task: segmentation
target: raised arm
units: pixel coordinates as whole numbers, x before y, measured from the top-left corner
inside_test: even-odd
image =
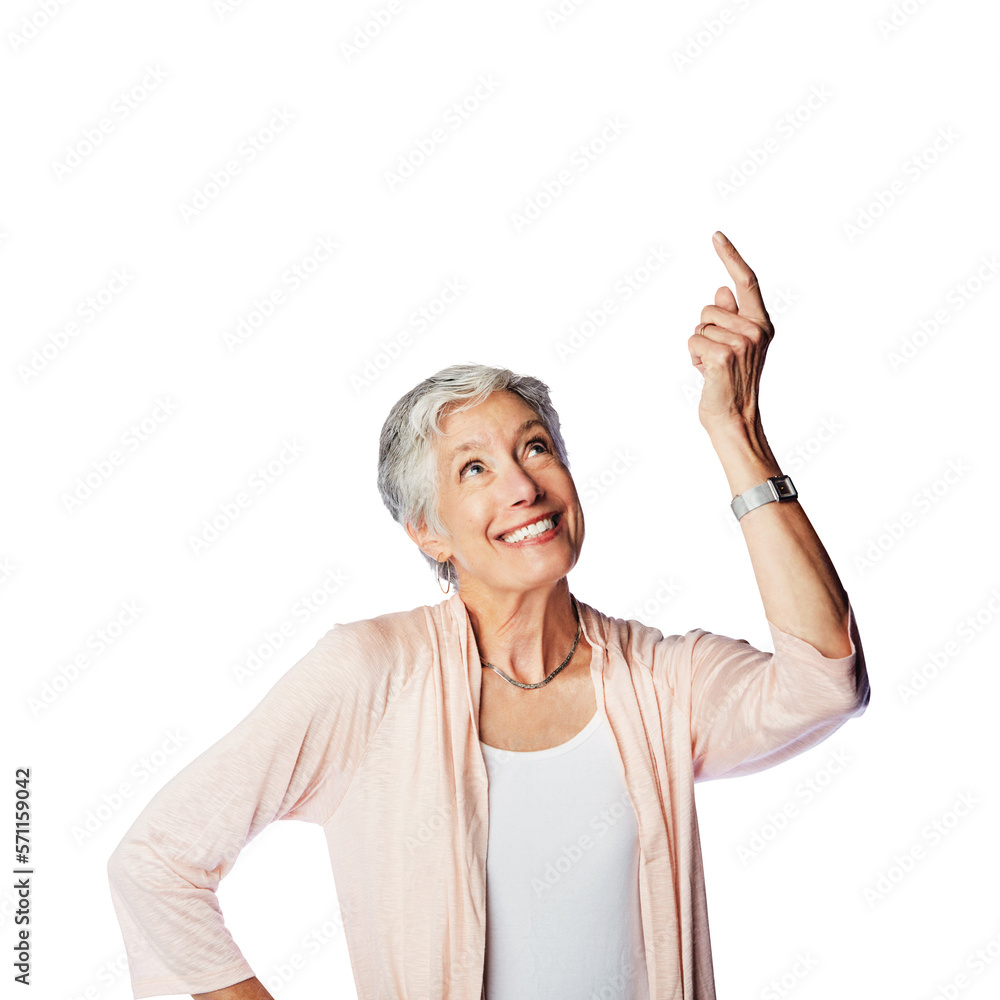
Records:
[[[721,460],[733,497],[783,472],[764,436],[758,405],[759,382],[766,351],[774,333],[755,275],[726,237],[717,232],[713,243],[735,284],[736,295],[725,285],[717,290],[714,304],[703,309],[699,326],[688,343],[693,364],[705,377],[698,416]],[[767,619],[784,632],[803,639],[827,657],[840,658],[852,653],[848,629],[848,598],[834,566],[798,500],[766,503],[744,514],[740,521]]]

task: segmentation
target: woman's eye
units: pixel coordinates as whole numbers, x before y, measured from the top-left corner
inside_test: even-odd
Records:
[[[460,478],[466,478],[466,472],[473,468],[478,467],[485,470],[485,465],[479,460],[474,459],[467,462],[460,471]],[[536,439],[528,443],[527,451],[530,453],[534,447],[541,447],[543,450],[548,451],[548,447],[546,442],[540,439]]]

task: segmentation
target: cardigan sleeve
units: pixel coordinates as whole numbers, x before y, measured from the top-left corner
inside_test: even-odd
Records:
[[[374,667],[373,644],[356,624],[335,626],[272,687],[260,703],[231,731],[183,769],[151,799],[109,858],[108,873],[112,899],[124,940],[135,998],[214,991],[255,975],[226,928],[216,894],[218,883],[232,868],[241,849],[271,822],[287,818],[324,823],[340,803],[384,711],[384,672]]]
[[[674,683],[690,713],[692,755],[695,780],[740,776],[770,768],[824,741],[850,718],[863,714],[870,700],[870,689],[864,656],[852,606],[848,604],[848,627],[852,652],[841,658],[828,658],[803,639],[785,632],[768,620],[775,652],[758,650],[747,642],[697,629],[685,633],[682,644],[674,647]]]

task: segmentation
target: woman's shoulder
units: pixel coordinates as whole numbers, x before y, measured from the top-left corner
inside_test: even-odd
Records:
[[[371,617],[335,622],[294,665],[280,677],[273,690],[274,695],[283,702],[313,705],[325,703],[337,704],[353,699],[365,699],[373,704],[384,702],[389,693],[400,690],[420,666],[431,661],[427,652],[432,646],[424,621],[424,608],[414,608],[409,610],[384,613]]]
[[[654,655],[667,653],[684,642],[687,636],[673,633],[667,634],[659,628],[633,617],[619,617],[599,610],[578,600],[588,630],[600,644],[617,649],[630,661],[641,661],[651,665]]]
[[[386,635],[411,631],[427,624],[427,618],[441,608],[441,605],[419,605],[408,609],[386,611],[370,616],[342,622],[335,622],[330,632],[342,629]]]
[[[348,650],[390,662],[405,662],[431,645],[430,636],[434,607],[422,605],[405,610],[388,611],[369,617],[334,623],[321,639],[320,643],[330,649]]]
[[[578,600],[578,604],[594,625],[597,631],[604,634],[611,640],[635,636],[654,642],[665,640],[683,639],[681,634],[668,634],[656,625],[650,624],[636,617],[630,617],[624,614],[620,616],[605,612]]]

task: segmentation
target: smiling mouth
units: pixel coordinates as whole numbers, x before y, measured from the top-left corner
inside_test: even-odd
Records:
[[[517,545],[525,542],[548,537],[556,530],[561,522],[561,513],[557,513],[546,518],[542,518],[521,529],[500,536],[500,540],[509,545]]]

